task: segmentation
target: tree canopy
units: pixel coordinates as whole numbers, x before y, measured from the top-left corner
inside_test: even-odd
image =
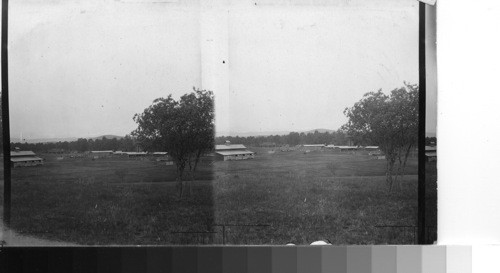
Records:
[[[405,83],[403,87],[392,90],[388,96],[380,90],[373,92],[366,93],[361,100],[357,102],[351,107],[344,110],[344,114],[348,117],[348,121],[342,128],[356,144],[372,143],[379,146],[386,156],[387,164],[387,182],[390,190],[392,190],[393,182],[397,180],[398,175],[403,175],[407,159],[412,147],[415,147],[418,140],[418,94],[419,90],[418,85],[414,85]],[[397,161],[397,170],[393,170]]]
[[[201,90],[193,88],[193,92],[184,95],[177,101],[170,94],[168,97],[155,99],[152,104],[141,113],[134,116],[134,121],[138,124],[138,128],[131,133],[137,138],[138,143],[146,150],[159,150],[167,152],[173,159],[177,167],[179,181],[183,181],[185,168],[188,167],[193,175],[200,158],[205,153],[212,150],[214,146],[214,99],[212,91]]]

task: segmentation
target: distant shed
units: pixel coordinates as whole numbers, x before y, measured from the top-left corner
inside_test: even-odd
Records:
[[[353,151],[358,150],[358,147],[356,146],[339,146],[337,147],[341,150],[339,151]]]
[[[36,156],[36,154],[32,151],[11,151],[11,157],[25,157]]]
[[[435,146],[425,146],[425,150],[426,152],[430,152],[434,151],[433,152],[437,151],[437,147]]]
[[[129,157],[138,157],[145,156],[148,154],[145,152],[125,152],[125,154]]]
[[[43,163],[43,159],[39,157],[37,157],[35,153],[31,151],[12,151],[11,154],[11,162],[13,167],[32,166],[42,165]]]
[[[91,154],[98,155],[110,155],[114,153],[112,150],[104,150],[102,151],[91,151]]]
[[[236,160],[254,159],[255,153],[251,151],[247,150],[247,149],[244,145],[240,144],[230,144],[228,141],[226,144],[220,145],[216,145],[215,150],[217,159],[225,161]]]
[[[318,148],[322,148],[326,146],[323,144],[304,144],[303,147],[313,148],[314,147]]]
[[[303,150],[310,151],[315,151],[324,149],[326,146],[323,144],[304,144],[303,146],[302,144]]]
[[[425,146],[425,158],[427,162],[430,162],[437,161],[437,147],[435,146]]]

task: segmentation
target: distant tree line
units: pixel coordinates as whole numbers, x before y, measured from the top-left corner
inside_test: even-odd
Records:
[[[245,137],[235,136],[221,136],[215,138],[215,144],[224,144],[227,140],[234,144],[243,144],[249,146],[277,146],[288,145],[293,146],[303,144],[325,144],[348,145],[348,137],[342,130],[321,133],[316,130],[314,133],[292,132],[286,135],[254,136]],[[112,138],[92,139],[80,138],[75,141],[66,141],[43,143],[22,143],[18,142],[10,144],[13,150],[16,146],[22,150],[28,150],[36,152],[47,152],[59,150],[66,152],[76,151],[81,152],[97,150],[130,151],[135,151],[148,148],[144,144],[140,144],[136,137],[128,135],[123,138]],[[369,145],[377,145],[373,143]]]
[[[303,144],[324,144],[347,145],[349,140],[345,132],[340,130],[329,132],[322,132],[316,131],[308,133],[300,132],[302,133],[292,132],[286,135],[255,136],[242,137],[238,136],[220,136],[215,139],[216,144],[223,144],[227,141],[236,144],[243,144],[249,146],[277,146],[288,145],[293,146]]]
[[[110,150],[117,151],[115,150],[128,151],[137,151],[138,145],[136,139],[128,135],[120,139],[114,138],[108,138],[104,137],[101,139],[90,139],[80,138],[75,141],[71,141],[43,143],[12,143],[10,148],[14,149],[16,146],[22,150],[28,150],[36,152],[49,152],[58,150],[66,152],[73,152],[71,151],[82,152],[96,150]]]

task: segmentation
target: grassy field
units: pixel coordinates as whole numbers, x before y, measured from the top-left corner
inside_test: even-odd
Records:
[[[426,165],[426,216],[426,221],[428,241],[433,242],[437,240],[437,186],[437,166],[436,162],[427,162]]]
[[[267,150],[254,148],[258,152],[255,160],[232,162],[216,162],[214,170],[216,177],[214,184],[215,219],[220,223],[251,224],[256,223],[271,225],[266,228],[254,228],[254,232],[248,234],[249,227],[232,227],[228,233],[228,241],[232,243],[283,244],[290,241],[301,245],[320,239],[327,239],[336,244],[412,243],[413,237],[412,228],[384,228],[374,227],[385,225],[410,226],[416,224],[417,193],[417,170],[416,159],[412,159],[408,165],[408,173],[401,185],[401,191],[391,194],[386,192],[384,172],[385,160],[376,160],[365,154],[353,154],[315,151],[306,154],[297,151],[269,154]]]
[[[18,233],[84,244],[221,244],[223,240],[227,244],[283,244],[290,242],[305,244],[321,239],[328,239],[336,244],[368,244],[401,243],[408,244],[413,242],[413,228],[384,228],[375,226],[416,226],[417,194],[417,158],[411,158],[400,190],[391,194],[387,193],[384,182],[385,160],[376,160],[365,154],[354,154],[316,151],[307,153],[297,151],[268,153],[269,149],[250,148],[257,153],[255,159],[242,161],[216,162],[206,159],[201,166],[193,186],[193,195],[180,199],[175,184],[175,168],[152,160],[105,158],[94,160],[86,158],[66,158],[58,161],[54,156],[45,156],[46,164],[36,167],[14,168],[12,174],[12,226]]]

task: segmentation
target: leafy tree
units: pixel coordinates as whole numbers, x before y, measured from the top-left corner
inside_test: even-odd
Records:
[[[299,133],[295,132],[290,132],[288,136],[287,137],[287,143],[290,145],[294,146],[299,144],[301,139]]]
[[[87,139],[81,138],[79,138],[76,142],[76,147],[77,151],[82,152],[84,152],[88,150],[89,149],[89,145]]]
[[[381,91],[366,93],[361,100],[357,102],[350,108],[344,109],[344,113],[348,118],[348,122],[341,128],[358,144],[374,144],[379,146],[386,156],[387,163],[386,168],[386,180],[389,191],[392,191],[394,185],[397,181],[399,176],[403,175],[407,160],[412,148],[416,145],[418,138],[418,85],[413,85],[405,83],[403,87],[392,90],[388,96]]]
[[[194,180],[194,175],[201,156],[207,152],[213,150],[214,144],[214,103],[213,92],[193,88],[193,92],[182,96],[179,101],[174,100],[170,94],[167,98],[159,98],[154,100],[152,105],[145,109],[143,113],[134,115],[134,121],[138,124],[138,128],[131,133],[138,138],[137,139],[141,146],[146,150],[152,150],[157,149],[168,152],[176,164],[178,180],[180,188],[179,194],[182,198],[184,191],[184,187],[185,169],[189,170],[191,177],[191,181]]]

